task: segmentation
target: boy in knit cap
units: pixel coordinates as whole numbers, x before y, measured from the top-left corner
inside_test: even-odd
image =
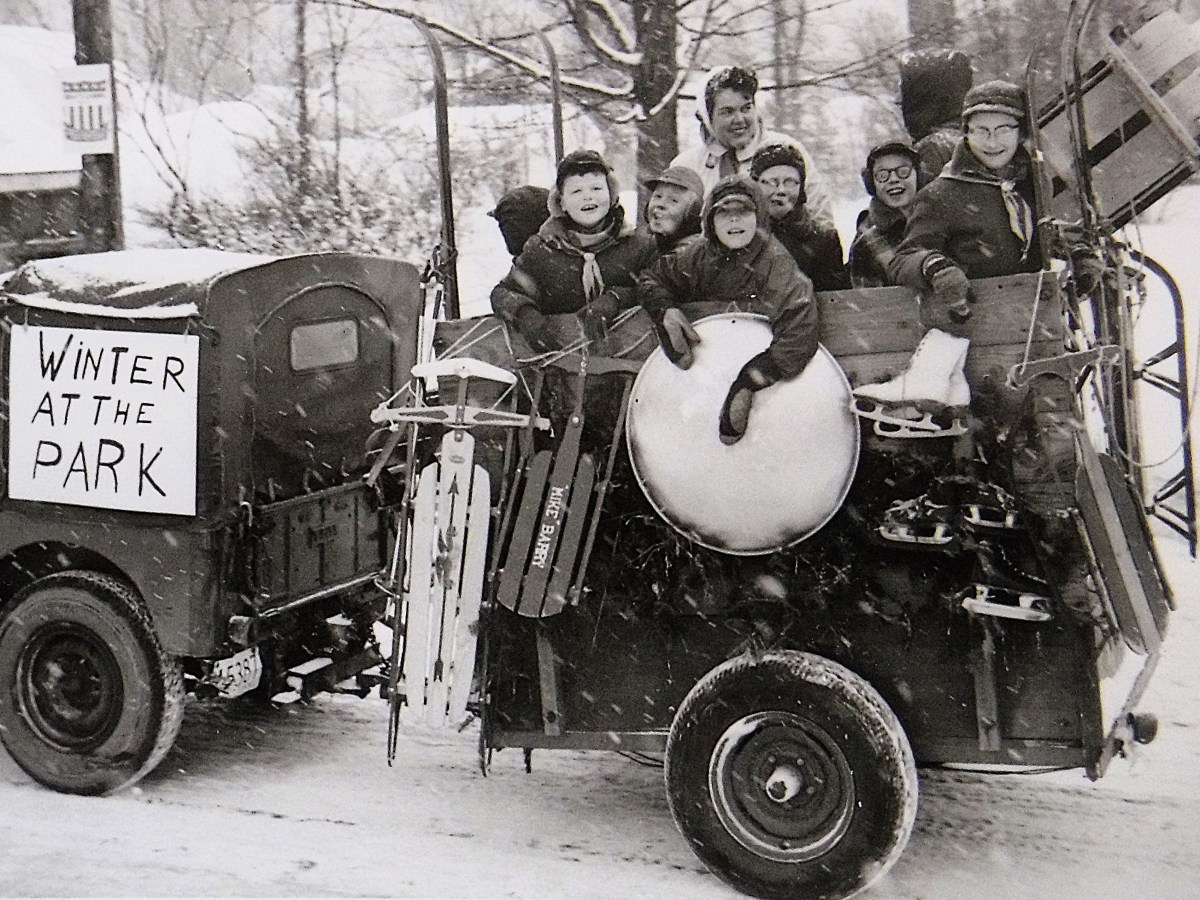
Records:
[[[791,254],[801,270],[809,277],[818,292],[849,288],[840,238],[836,229],[828,220],[814,216],[808,206],[805,185],[806,164],[800,152],[790,144],[770,144],[756,151],[751,163],[750,172],[767,197],[771,231]]]
[[[917,194],[902,242],[889,266],[889,279],[922,291],[934,300],[929,323],[950,328],[970,315],[967,280],[1039,271],[1043,266],[1034,199],[1034,175],[1030,154],[1023,144],[1027,135],[1027,114],[1024,93],[1016,84],[997,80],[973,87],[964,98],[962,121],[964,135],[942,173]]]
[[[665,254],[675,249],[684,239],[699,234],[701,230],[701,214],[704,191],[703,185],[698,175],[687,167],[671,166],[659,175],[644,182],[646,188],[651,192],[646,204],[645,219],[649,231],[654,237],[660,253]]]
[[[747,430],[754,393],[782,379],[792,378],[802,372],[817,350],[817,316],[810,279],[801,272],[789,253],[769,232],[766,200],[756,183],[746,176],[736,175],[720,180],[706,199],[703,215],[703,239],[685,244],[675,252],[661,258],[639,278],[639,299],[656,323],[665,355],[680,368],[689,368],[698,336],[680,307],[698,301],[728,302],[743,310],[768,316],[774,336],[768,348],[745,363],[729,390],[718,421],[719,438],[728,445],[737,442]]]
[[[490,293],[494,312],[526,338],[534,349],[541,351],[554,349],[557,342],[545,316],[578,313],[588,334],[602,333],[613,315],[635,304],[635,276],[658,255],[653,238],[626,222],[610,167],[595,150],[578,150],[567,155],[560,163],[548,202],[550,217],[525,244],[510,271]]]
[[[852,285],[857,288],[884,286],[888,284],[887,268],[904,235],[906,225],[919,185],[920,156],[917,150],[905,140],[893,139],[877,145],[869,151],[862,175],[863,183],[871,199],[868,208],[861,213],[856,224],[856,234],[849,249],[848,270]]]

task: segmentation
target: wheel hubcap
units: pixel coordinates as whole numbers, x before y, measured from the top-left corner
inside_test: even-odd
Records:
[[[110,650],[93,632],[76,625],[57,623],[38,631],[23,648],[18,667],[18,696],[23,717],[43,741],[68,752],[86,752],[100,745],[111,735],[119,720],[122,706],[123,682],[119,666]]]
[[[778,711],[755,713],[733,722],[717,741],[710,759],[708,778],[714,808],[725,829],[746,849],[769,860],[793,863],[815,859],[835,846],[849,828],[855,801],[853,774],[842,750],[826,731],[802,716]]]

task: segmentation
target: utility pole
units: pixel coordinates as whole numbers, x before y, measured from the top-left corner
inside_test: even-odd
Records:
[[[80,196],[80,226],[85,242],[85,252],[99,252],[122,249],[124,245],[117,133],[117,111],[114,73],[111,80],[112,106],[113,152],[109,154],[83,154]],[[113,44],[110,0],[73,0],[73,23],[75,39],[75,61],[80,65],[105,63],[113,69]]]

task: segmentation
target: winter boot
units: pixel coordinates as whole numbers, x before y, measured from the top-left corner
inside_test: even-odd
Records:
[[[977,551],[977,558],[981,575],[980,580],[960,593],[963,607],[973,613],[1030,622],[1041,622],[1051,619],[1049,592],[1051,587],[1044,580],[1020,571],[1010,564],[998,547],[986,541],[980,541]]]
[[[927,493],[912,499],[894,502],[885,512],[877,532],[885,539],[892,542],[930,546],[945,546],[954,539],[953,519],[954,507],[938,501],[935,490]]]
[[[970,390],[962,371],[970,340],[951,335],[938,329],[930,329],[921,339],[905,371],[885,382],[860,386],[853,391],[852,410],[861,417],[874,420],[874,432],[880,436],[903,438],[959,436],[967,431],[958,413],[970,406]]]

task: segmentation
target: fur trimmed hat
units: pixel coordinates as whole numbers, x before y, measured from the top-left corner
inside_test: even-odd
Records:
[[[559,164],[556,173],[555,186],[560,192],[566,178],[572,175],[578,175],[593,172],[598,172],[607,175],[611,172],[611,168],[597,150],[575,150],[565,156]]]
[[[973,87],[964,95],[962,114],[964,125],[970,116],[985,112],[1002,113],[1013,117],[1023,123],[1027,117],[1027,109],[1025,93],[1018,85],[1002,80],[992,80]]]
[[[547,203],[550,215],[557,218],[565,217],[561,202],[563,184],[569,176],[593,173],[599,173],[605,176],[609,188],[610,213],[620,205],[619,186],[612,170],[598,151],[592,150],[576,150],[566,155],[560,163],[557,170],[555,186],[550,192]]]

